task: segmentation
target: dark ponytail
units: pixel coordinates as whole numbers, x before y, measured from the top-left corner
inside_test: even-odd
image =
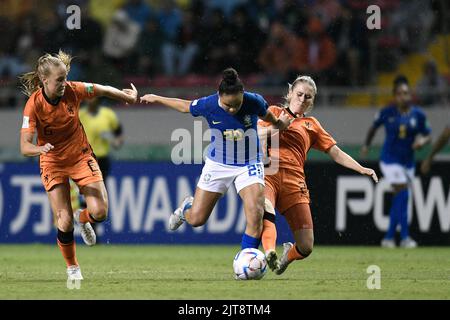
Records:
[[[239,77],[237,71],[232,68],[228,68],[224,70],[222,75],[222,79],[219,85],[218,92],[219,90],[219,95],[226,94],[233,94],[242,93],[244,90],[243,84]]]
[[[393,86],[393,94],[395,95],[396,92],[398,87],[401,85],[405,84],[405,85],[409,86],[409,82],[407,78],[403,75],[399,75],[394,79]]]

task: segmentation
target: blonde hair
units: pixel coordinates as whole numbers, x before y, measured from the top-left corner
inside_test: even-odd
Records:
[[[52,55],[48,53],[44,55],[39,58],[34,71],[26,73],[19,77],[22,84],[22,91],[25,95],[30,96],[37,90],[43,86],[42,79],[49,74],[50,70],[50,66],[57,66],[61,64],[65,64],[68,73],[70,70],[70,64],[72,59],[71,55],[68,54],[61,50],[59,50],[58,54]]]
[[[292,84],[288,83],[288,91],[286,95],[284,97],[285,102],[283,103],[283,107],[288,108],[290,103],[289,95],[297,84],[300,83],[305,83],[309,85],[310,85],[313,90],[313,95],[314,93],[313,100],[317,93],[317,87],[313,79],[309,76],[302,75],[297,77]],[[313,107],[313,105],[312,105],[304,112],[307,113],[311,111]]]

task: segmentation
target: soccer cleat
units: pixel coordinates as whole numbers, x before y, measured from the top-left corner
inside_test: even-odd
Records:
[[[412,237],[408,237],[400,241],[400,246],[404,248],[416,248],[418,246],[416,241],[411,238]]]
[[[283,244],[284,250],[283,249],[283,254],[280,260],[279,267],[279,268],[275,270],[275,272],[277,275],[281,275],[287,268],[290,263],[290,262],[288,259],[288,253],[293,246],[295,246],[290,242],[288,242]]]
[[[393,239],[383,239],[381,242],[381,246],[385,248],[394,248],[396,247],[396,243],[395,242]]]
[[[80,227],[80,232],[83,239],[86,245],[91,246],[95,245],[96,243],[96,236],[95,232],[93,228],[89,222],[83,223],[80,222],[80,214],[82,210],[78,209],[79,210],[76,210],[74,214],[74,218],[77,223]]]
[[[68,267],[67,266],[67,270],[68,280],[83,280],[83,276],[82,276],[80,267],[77,265],[72,265]]]
[[[273,271],[274,271],[280,268],[280,262],[278,259],[276,251],[272,249],[273,250],[270,250],[266,251],[266,258],[269,268]]]
[[[183,223],[185,221],[184,214],[186,210],[192,206],[192,203],[194,198],[191,196],[189,196],[185,198],[181,204],[181,206],[174,211],[170,216],[169,221],[169,229],[173,231],[177,230]]]

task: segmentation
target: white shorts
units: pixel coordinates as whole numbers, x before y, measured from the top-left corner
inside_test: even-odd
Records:
[[[231,184],[234,182],[236,189],[238,193],[244,188],[250,185],[257,183],[264,185],[264,170],[263,163],[259,162],[252,165],[240,166],[235,166],[219,163],[206,158],[205,162],[197,187],[205,191],[221,193],[226,193]]]
[[[387,164],[383,162],[380,162],[380,168],[382,172],[385,179],[391,184],[407,184],[413,180],[415,173],[415,167],[409,168],[399,164]]]

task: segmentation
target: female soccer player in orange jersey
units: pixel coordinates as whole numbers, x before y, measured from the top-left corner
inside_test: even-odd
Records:
[[[317,119],[304,115],[312,109],[317,89],[316,84],[310,76],[299,76],[289,87],[285,107],[270,106],[269,110],[276,116],[285,111],[291,115],[291,124],[287,129],[280,133],[271,130],[270,124],[260,120],[259,125],[260,136],[272,135],[272,139],[278,134],[279,143],[278,150],[269,150],[272,161],[278,162],[279,169],[273,175],[266,172],[265,181],[265,209],[262,238],[262,242],[270,268],[278,274],[282,274],[292,261],[305,258],[312,252],[314,239],[313,232],[313,225],[309,203],[310,199],[305,179],[304,166],[308,150],[312,148],[325,152],[337,163],[365,175],[372,177],[374,181],[379,182],[373,169],[363,167],[336,145],[336,141],[324,130]],[[295,239],[295,245],[289,242],[284,244],[284,253],[279,261],[275,250],[276,242],[275,213],[274,207],[286,218]]]
[[[108,208],[107,194],[101,172],[95,157],[79,119],[79,112],[80,104],[83,99],[99,96],[103,96],[129,103],[136,103],[137,95],[136,88],[119,90],[112,87],[89,83],[67,81],[67,75],[70,69],[71,56],[59,50],[57,55],[45,54],[38,59],[35,71],[24,74],[21,79],[25,93],[29,98],[24,109],[20,143],[21,153],[25,156],[39,156],[40,175],[56,219],[56,225],[58,230],[57,241],[59,247],[67,265],[67,273],[70,280],[83,280],[76,256],[76,251],[73,233],[73,218],[79,223],[83,240],[89,245],[95,245],[96,238],[91,223],[101,222],[106,219]],[[85,197],[87,209],[78,211],[74,214],[71,207],[69,177],[77,184]],[[37,144],[33,144],[33,137],[37,131]]]

